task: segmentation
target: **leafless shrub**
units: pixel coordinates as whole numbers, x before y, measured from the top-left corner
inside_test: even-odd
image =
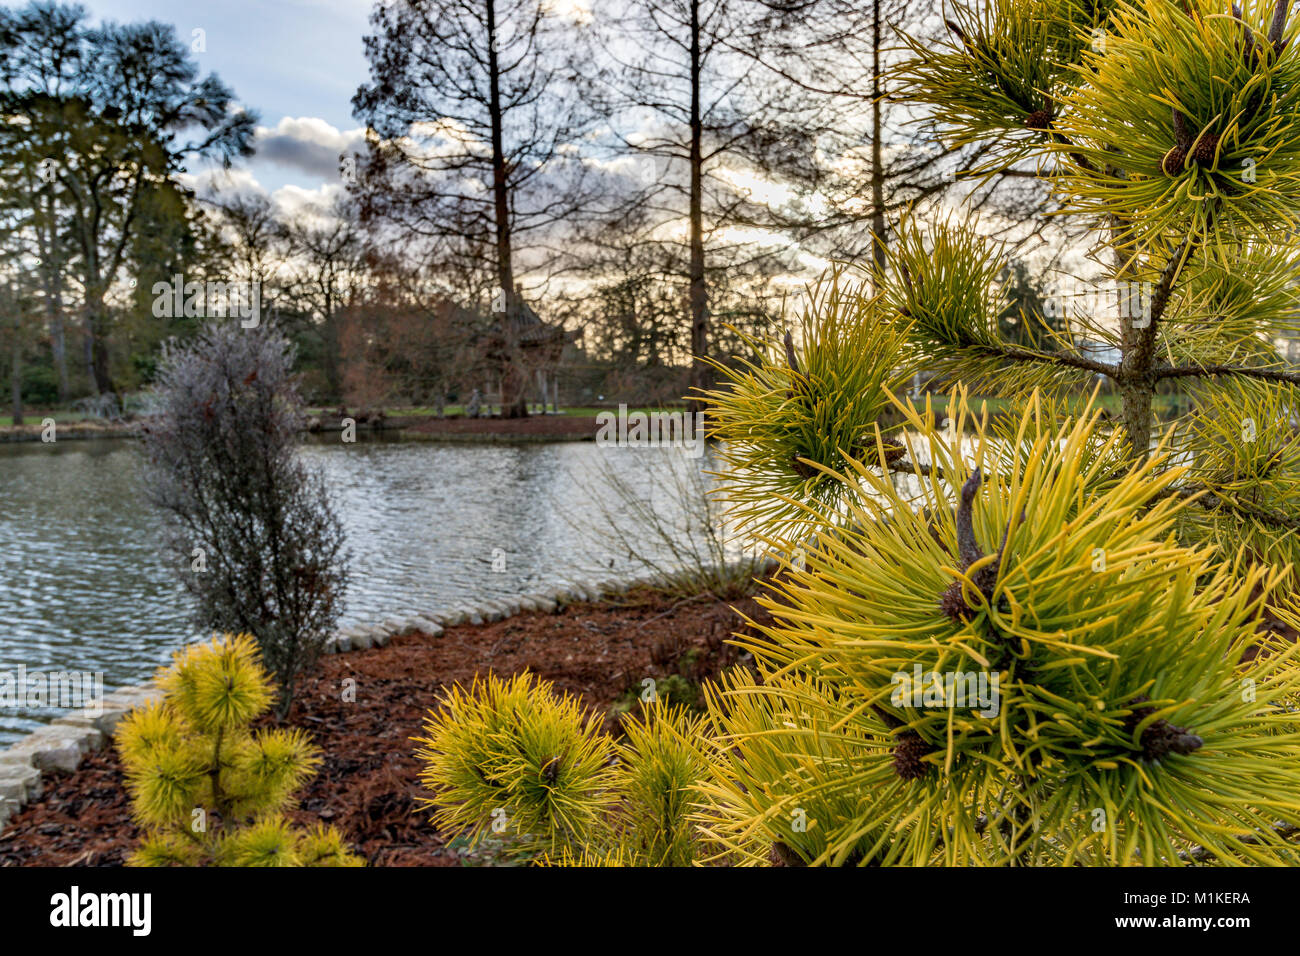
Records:
[[[676,598],[710,595],[726,600],[754,592],[754,579],[765,571],[766,561],[756,544],[739,540],[723,518],[721,504],[713,497],[713,482],[697,461],[676,456],[668,449],[611,448],[611,454],[638,455],[641,467],[631,472],[615,468],[604,455],[593,472],[573,477],[574,493],[560,506],[561,517],[587,540],[602,540],[607,548],[626,553],[636,567],[655,580],[655,589]]]
[[[165,544],[187,589],[196,599],[198,624],[215,630],[250,633],[258,640],[265,663],[280,686],[279,713],[286,714],[297,676],[312,664],[341,612],[348,574],[343,532],[320,473],[306,468],[297,451],[301,403],[292,375],[293,347],[271,327],[245,329],[234,323],[212,323],[188,344],[169,343],[164,349],[154,393],[157,414],[143,426],[146,495],[165,517]]]

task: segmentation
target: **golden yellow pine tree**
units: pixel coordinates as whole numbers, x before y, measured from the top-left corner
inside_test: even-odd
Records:
[[[320,763],[318,750],[299,729],[251,729],[251,723],[271,708],[275,689],[258,660],[256,644],[248,635],[225,636],[178,651],[172,666],[160,672],[157,681],[166,696],[159,702],[131,711],[119,726],[115,741],[123,762],[135,820],[147,834],[129,862],[137,866],[363,866],[333,828],[300,829],[283,816],[293,803],[293,795]]]

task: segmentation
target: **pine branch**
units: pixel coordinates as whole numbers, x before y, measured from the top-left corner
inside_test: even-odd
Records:
[[[1000,357],[1019,362],[1035,362],[1043,364],[1052,364],[1090,372],[1114,378],[1119,374],[1118,366],[1063,352],[1041,352],[1014,346],[981,344],[967,347],[993,357]]]
[[[1276,0],[1275,9],[1267,39],[1273,44],[1275,54],[1280,54],[1284,45],[1283,40],[1289,9],[1293,0]]]
[[[899,460],[889,465],[889,471],[914,475],[920,477],[930,477],[937,474],[943,476],[943,470],[934,468],[933,466],[921,463],[915,463],[905,460]]]
[[[1218,855],[1214,851],[1204,847],[1197,847],[1191,850],[1179,853],[1179,858],[1185,861],[1199,862],[1214,858]],[[1287,823],[1279,823],[1272,827],[1274,834],[1286,840],[1300,831],[1300,826]],[[1238,841],[1243,844],[1256,845],[1262,842],[1262,838],[1258,835],[1245,835]]]
[[[1186,500],[1193,500],[1208,510],[1223,509],[1243,518],[1250,518],[1284,530],[1300,531],[1300,516],[1286,514],[1276,510],[1262,507],[1233,496],[1214,491],[1204,484],[1199,483],[1179,488],[1169,488],[1160,497],[1175,497]]]
[[[1181,242],[1162,271],[1160,279],[1152,293],[1150,325],[1144,330],[1146,339],[1154,345],[1156,330],[1170,303],[1173,286],[1178,276],[1191,253],[1194,243],[1192,235],[1188,235]]]
[[[1049,134],[1053,141],[1067,148],[1068,154],[1079,167],[1089,173],[1096,174],[1099,169],[1085,156],[1078,152],[1072,139],[1057,129],[1053,120],[1049,127]]]
[[[1152,369],[1151,373],[1154,378],[1159,379],[1197,377],[1212,377],[1233,375],[1295,385],[1300,385],[1300,373],[1268,368],[1230,365],[1208,365],[1204,366],[1158,366]]]

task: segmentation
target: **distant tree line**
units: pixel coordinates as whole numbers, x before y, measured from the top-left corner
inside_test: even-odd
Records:
[[[0,14],[0,335],[15,411],[91,397],[110,410],[154,378],[161,343],[186,336],[230,304],[211,301],[213,288],[251,293],[257,321],[275,322],[295,345],[303,393],[311,402],[446,404],[479,387],[496,387],[503,414],[526,415],[537,383],[525,357],[530,323],[538,319],[573,332],[566,381],[593,398],[605,393],[657,401],[710,383],[708,360],[746,352],[748,337],[778,325],[802,281],[831,262],[858,262],[868,283],[884,262],[893,224],[908,206],[939,203],[980,156],[938,149],[890,99],[897,28],[930,29],[937,5],[888,0],[639,0],[568,9],[545,0],[381,0],[363,42],[371,73],[352,101],[368,133],[363,151],[340,157],[342,183],[328,206],[287,212],[265,195],[230,188],[195,194],[182,174],[213,162],[228,167],[254,155],[257,118],[215,75],[204,75],[174,27],[155,22],[93,25],[81,6],[39,1]],[[976,185],[1003,214],[1009,239],[1033,241],[1016,227],[1050,199],[1014,170]],[[176,296],[157,292],[178,277]]]

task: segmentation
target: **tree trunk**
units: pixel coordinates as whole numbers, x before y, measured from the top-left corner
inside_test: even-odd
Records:
[[[333,293],[333,275],[327,277],[328,286],[325,290],[325,313],[323,317],[322,337],[324,346],[323,365],[327,388],[332,398],[342,401],[342,388],[340,337]]]
[[[1150,382],[1130,379],[1119,383],[1122,419],[1129,437],[1130,452],[1134,458],[1145,457],[1149,450],[1151,434],[1151,419],[1153,407],[1154,389]],[[1126,351],[1124,365],[1129,366],[1128,355]],[[1123,370],[1122,374],[1132,374],[1131,368]]]
[[[508,172],[504,149],[503,117],[500,93],[500,71],[497,49],[496,0],[487,0],[486,9],[488,35],[489,97],[498,282],[505,314],[501,316],[501,417],[527,417],[526,388],[518,369],[518,325],[521,315],[521,305],[513,277]]]
[[[10,305],[13,310],[13,331],[11,377],[12,421],[13,425],[23,425],[22,394],[21,390],[22,380],[22,336],[21,307],[16,295],[10,298]]]
[[[97,246],[91,243],[84,243],[87,250],[86,260],[85,303],[85,324],[87,339],[87,352],[88,370],[98,395],[116,394],[110,374],[107,341],[107,318],[104,297],[106,289],[102,281]]]
[[[82,331],[82,363],[88,379],[93,383],[94,379],[93,346],[93,335],[89,317],[83,314]]]
[[[70,392],[68,379],[66,339],[61,300],[57,295],[53,299],[47,298],[47,323],[51,339],[51,354],[57,377],[57,393],[60,404],[64,404],[69,400]]]
[[[702,190],[702,142],[700,17],[699,0],[690,0],[691,25],[690,58],[691,105],[690,110],[690,157],[689,242],[690,246],[689,301],[691,322],[692,386],[698,389],[709,388],[713,380],[712,370],[705,361],[709,353],[709,328],[703,235]]]
[[[872,217],[871,221],[872,241],[873,285],[878,289],[883,279],[886,257],[885,233],[886,229],[882,148],[883,124],[882,119],[881,54],[881,0],[873,0],[872,41],[872,149],[871,184]]]
[[[1117,308],[1121,333],[1121,363],[1116,382],[1121,398],[1121,416],[1128,438],[1130,455],[1137,461],[1149,454],[1155,385],[1151,372],[1155,359],[1156,322],[1159,318],[1154,300],[1149,306],[1150,314],[1136,318],[1145,318],[1145,325],[1135,321],[1131,283],[1135,281],[1135,269],[1119,250],[1130,247],[1122,242],[1128,238],[1117,223],[1111,223],[1112,241],[1115,245],[1115,273],[1117,284]]]
[[[99,395],[116,395],[116,390],[111,377],[107,339],[108,334],[106,308],[100,293],[88,302],[87,326],[89,341],[91,375]]]
[[[47,219],[39,226],[39,236],[42,277],[47,326],[50,335],[52,360],[57,376],[58,397],[60,404],[68,402],[70,392],[68,378],[66,342],[61,293],[61,264],[56,260],[57,244],[53,234],[55,229],[54,201],[51,195],[47,200]]]

